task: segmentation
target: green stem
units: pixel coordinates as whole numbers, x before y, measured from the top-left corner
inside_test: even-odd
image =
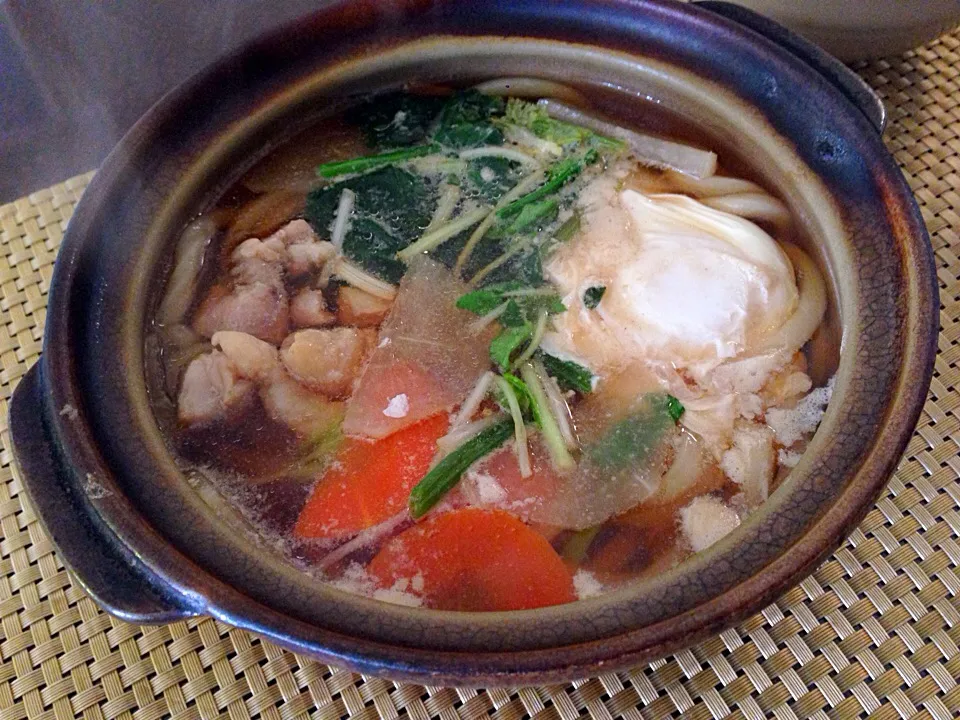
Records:
[[[555,468],[562,471],[569,470],[576,466],[576,462],[568,450],[559,426],[550,409],[550,405],[543,387],[541,379],[533,366],[529,363],[524,363],[520,369],[521,376],[526,384],[536,409],[536,414],[543,438]]]
[[[554,165],[548,174],[547,182],[531,192],[519,198],[497,211],[497,217],[502,218],[507,218],[520,212],[525,206],[538,201],[560,189],[564,184],[582,172],[586,165],[593,162],[597,156],[596,150],[590,150],[581,157],[571,157],[561,161]]]
[[[325,178],[332,178],[342,175],[359,173],[375,168],[437,153],[441,151],[440,145],[431,144],[393,151],[375,155],[360,157],[342,161],[336,161],[320,164],[316,169],[316,175]]]
[[[397,253],[397,257],[406,262],[412,260],[416,255],[430,251],[481,221],[488,217],[493,210],[486,206],[477,208],[462,214],[445,225],[431,232],[425,234],[412,244]]]

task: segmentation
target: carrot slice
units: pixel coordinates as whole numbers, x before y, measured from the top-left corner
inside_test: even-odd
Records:
[[[356,533],[385,521],[405,508],[410,491],[429,469],[430,463],[436,451],[436,441],[447,431],[449,422],[446,414],[438,414],[374,442],[347,438],[334,461],[319,482],[302,510],[294,530],[295,535],[302,538],[333,538]]]
[[[399,581],[422,596],[426,605],[435,609],[470,611],[499,611],[528,609],[570,602],[576,599],[570,572],[546,539],[505,511],[468,507],[432,516],[390,540],[371,561],[367,571],[382,587],[391,588]]]

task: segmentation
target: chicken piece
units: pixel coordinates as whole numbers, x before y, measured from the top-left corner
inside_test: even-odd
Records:
[[[276,372],[281,371],[278,351],[274,346],[246,333],[234,331],[219,331],[213,335],[211,341],[214,346],[219,348],[226,357],[234,370],[239,376],[261,383],[269,383]]]
[[[199,425],[224,418],[229,411],[241,406],[253,397],[254,387],[253,383],[238,376],[224,353],[216,350],[197,357],[189,364],[185,372],[178,399],[178,417],[181,422],[188,425]]]
[[[313,289],[304,289],[294,296],[290,304],[290,321],[296,328],[323,327],[331,325],[337,320],[336,315],[328,310],[322,291]]]
[[[342,324],[351,325],[358,327],[376,327],[382,322],[392,305],[392,301],[379,298],[355,287],[345,285],[339,288],[337,317]]]
[[[193,320],[193,329],[202,336],[209,337],[220,330],[229,330],[247,333],[272,344],[279,345],[287,334],[288,329],[289,311],[287,295],[284,288],[258,282],[250,285],[237,285],[231,293],[223,286],[215,286],[198,308]]]
[[[292,377],[332,398],[340,398],[349,394],[362,366],[367,354],[374,344],[376,336],[374,331],[343,327],[328,329],[308,329],[295,332],[285,340],[281,349],[282,362]]]
[[[305,193],[282,190],[261,195],[246,203],[236,214],[226,234],[221,247],[222,258],[226,258],[242,240],[253,237],[264,238],[288,223],[289,219],[302,211],[305,200]]]
[[[304,242],[292,244],[287,248],[287,271],[292,275],[301,275],[321,268],[337,254],[334,246],[329,241],[319,241],[317,242]]]
[[[740,524],[740,518],[736,511],[724,504],[722,500],[711,495],[704,495],[696,498],[679,511],[680,527],[685,539],[694,552],[699,552],[711,546],[736,529]]]
[[[260,396],[267,413],[275,420],[286,425],[292,430],[305,438],[316,439],[336,428],[342,420],[345,411],[344,403],[331,400],[294,380],[285,373],[278,373],[270,383],[261,387]]]

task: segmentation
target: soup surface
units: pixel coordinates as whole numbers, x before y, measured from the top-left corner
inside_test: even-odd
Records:
[[[213,208],[184,230],[148,341],[157,360],[148,369],[158,414],[181,461],[237,509],[255,534],[305,571],[345,589],[393,602],[456,610],[515,610],[571,602],[666,569],[721,540],[772,492],[805,450],[829,399],[836,350],[826,339],[827,294],[821,273],[796,241],[800,232],[784,203],[736,169],[743,166],[658,119],[653,135],[604,119],[604,105],[555,83],[494,81],[469,90],[428,88],[373,97],[301,135],[264,158]]]

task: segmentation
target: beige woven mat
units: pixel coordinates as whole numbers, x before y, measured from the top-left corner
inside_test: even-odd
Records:
[[[650,665],[569,685],[483,691],[403,685],[327,667],[207,618],[142,628],[115,620],[98,609],[64,570],[29,507],[11,467],[6,418],[9,393],[40,352],[46,292],[62,230],[91,175],[82,176],[0,208],[0,300],[3,320],[0,326],[0,528],[0,720],[28,718],[214,718],[415,718],[574,718],[764,718],[955,718],[960,716],[960,458],[960,178],[960,35],[958,31],[913,54],[860,67],[862,74],[882,94],[892,115],[887,140],[914,188],[932,236],[942,291],[940,350],[930,397],[912,442],[885,496],[844,546],[812,576],[740,627]]]

